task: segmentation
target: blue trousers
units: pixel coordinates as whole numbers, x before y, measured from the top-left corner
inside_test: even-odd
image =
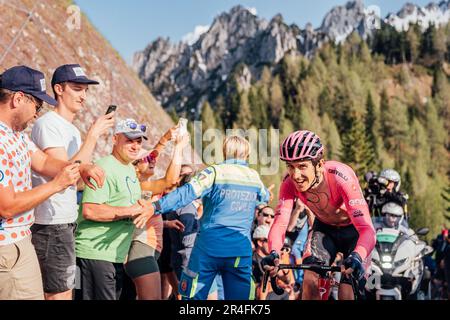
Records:
[[[296,259],[301,258],[305,247],[308,235],[308,226],[306,223],[303,228],[300,230],[298,235],[292,247],[292,254]],[[297,283],[301,285],[303,281],[303,277],[304,273],[303,270],[295,270],[294,272],[296,280],[296,284]]]
[[[191,254],[188,266],[182,273],[179,286],[179,292],[184,299],[201,300],[206,300],[212,284],[217,275],[220,274],[222,279],[224,296],[224,300],[254,300],[255,288],[252,278],[252,261],[251,256],[241,257],[213,257],[207,254],[198,248],[194,247]]]

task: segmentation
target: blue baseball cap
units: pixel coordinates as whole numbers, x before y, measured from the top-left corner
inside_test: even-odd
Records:
[[[53,75],[51,83],[52,87],[56,84],[67,82],[79,83],[84,84],[98,85],[100,82],[93,80],[87,78],[84,71],[79,64],[67,64],[61,66],[56,69]]]
[[[53,106],[57,105],[57,101],[50,96],[46,92],[46,83],[44,74],[41,72],[33,69],[26,66],[16,66],[6,70],[2,75],[1,88],[16,92],[19,91],[28,94]]]

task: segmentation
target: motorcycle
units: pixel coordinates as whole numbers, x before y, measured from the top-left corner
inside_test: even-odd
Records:
[[[397,229],[389,228],[383,228],[378,230],[376,235],[377,239],[376,246],[372,253],[372,261],[369,274],[366,285],[367,296],[375,296],[375,300],[424,299],[430,295],[429,289],[422,290],[422,282],[427,273],[424,266],[423,257],[433,252],[433,249],[417,237],[426,235],[430,230],[427,228],[422,228],[411,234],[406,234]]]

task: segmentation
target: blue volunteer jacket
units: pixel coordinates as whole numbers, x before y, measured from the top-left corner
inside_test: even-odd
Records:
[[[259,203],[268,203],[270,194],[263,184],[257,172],[249,167],[247,163],[242,160],[230,159],[220,164],[211,166],[200,172],[187,184],[170,193],[153,204],[155,208],[155,214],[168,213],[184,206],[201,197],[204,207],[200,230],[197,236],[195,246],[213,257],[227,257],[250,256],[252,252],[250,233],[255,208]]]

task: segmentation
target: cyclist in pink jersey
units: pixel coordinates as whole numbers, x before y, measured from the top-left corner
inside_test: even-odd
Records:
[[[311,131],[297,131],[288,136],[280,148],[280,159],[286,162],[288,174],[280,186],[279,201],[276,211],[275,220],[269,235],[269,247],[272,252],[268,259],[272,259],[275,266],[279,263],[277,257],[283,244],[286,231],[294,204],[297,199],[303,202],[314,214],[316,218],[313,226],[309,233],[308,240],[303,260],[305,264],[314,264],[331,265],[337,253],[342,251],[345,260],[343,268],[345,272],[339,294],[339,299],[352,299],[354,295],[348,277],[352,273],[359,281],[364,275],[364,262],[370,261],[370,255],[376,241],[375,234],[367,204],[364,199],[358,180],[353,170],[345,164],[335,161],[323,161],[323,147],[318,136]],[[303,300],[320,299],[320,294],[318,288],[318,274],[311,271],[305,271],[303,286]],[[272,275],[276,274],[276,268],[269,267]]]

